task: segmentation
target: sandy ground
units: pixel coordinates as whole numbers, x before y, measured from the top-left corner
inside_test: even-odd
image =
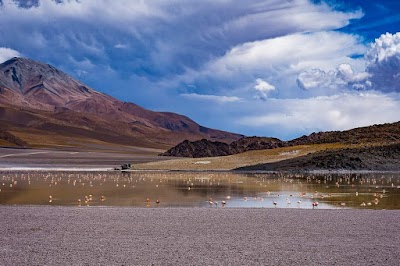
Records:
[[[344,210],[304,210],[258,209],[172,208],[116,208],[40,207],[33,206],[25,207],[1,206],[0,211],[0,265],[293,265],[294,263],[304,265],[398,265],[400,258],[400,211]]]
[[[341,144],[319,144],[317,145],[307,145],[261,150],[250,151],[234,155],[217,157],[195,158],[163,157],[170,160],[163,161],[159,161],[137,164],[134,165],[135,169],[150,170],[158,169],[159,170],[232,170],[241,167],[249,166],[264,163],[270,163],[293,158],[301,156],[321,150],[329,148],[336,148],[341,147]]]

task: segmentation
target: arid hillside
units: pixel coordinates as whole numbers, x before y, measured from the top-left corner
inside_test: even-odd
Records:
[[[242,135],[211,129],[199,125],[188,117],[168,112],[156,112],[145,109],[133,103],[124,102],[102,93],[98,92],[50,65],[23,58],[15,58],[0,64],[0,113],[1,129],[26,142],[26,146],[41,147],[73,146],[77,143],[94,142],[102,142],[165,149],[174,145],[186,139],[191,140],[205,139],[216,140],[229,143],[242,137]]]
[[[289,141],[284,141],[274,138],[250,137],[245,137],[229,144],[213,141],[205,140],[191,142],[187,140],[170,149],[161,155],[164,156],[187,157],[197,158],[204,157],[209,157],[231,155],[253,150],[273,149],[281,147],[288,147],[300,145],[325,144],[332,143],[338,143],[346,145],[386,145],[400,142],[400,122],[357,128],[345,131],[334,131],[313,133],[307,136],[303,136]]]

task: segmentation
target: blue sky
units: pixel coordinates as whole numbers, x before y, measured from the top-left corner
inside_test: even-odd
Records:
[[[97,90],[153,110],[177,112],[188,116],[204,126],[250,135],[271,136],[288,139],[316,131],[339,130],[400,120],[400,32],[400,3],[396,1],[378,1],[261,0],[237,1],[229,0],[187,0],[153,1],[131,0],[30,1],[0,0],[0,62],[15,56],[21,56],[52,64]]]

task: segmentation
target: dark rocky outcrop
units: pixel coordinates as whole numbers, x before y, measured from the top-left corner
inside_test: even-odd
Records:
[[[164,156],[189,157],[196,158],[204,157],[223,156],[233,154],[229,144],[217,141],[213,142],[206,139],[201,140],[192,142],[187,140],[181,143],[164,153],[159,155]]]
[[[10,145],[14,145],[18,147],[27,147],[28,145],[29,144],[20,138],[12,134],[5,130],[1,129],[0,130],[0,140],[2,140],[6,142],[12,144]]]
[[[216,141],[217,142],[210,141],[203,139],[199,141],[195,141],[191,142],[187,140],[170,149],[164,153],[159,155],[164,156],[187,157],[197,158],[204,157],[210,157],[231,155],[248,151],[252,150],[271,149],[286,146],[285,142],[275,138],[249,137],[245,137],[240,139],[229,144],[224,143]]]

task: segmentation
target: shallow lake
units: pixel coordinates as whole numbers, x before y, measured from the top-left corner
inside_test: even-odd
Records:
[[[192,172],[55,172],[32,171],[10,172],[0,172],[0,205],[43,205],[92,207],[97,206],[124,206],[157,208],[168,207],[249,208],[301,208],[308,209],[312,208],[325,209],[347,208],[400,209],[400,175],[391,173],[367,174],[348,173],[344,174],[290,174],[268,173]]]

